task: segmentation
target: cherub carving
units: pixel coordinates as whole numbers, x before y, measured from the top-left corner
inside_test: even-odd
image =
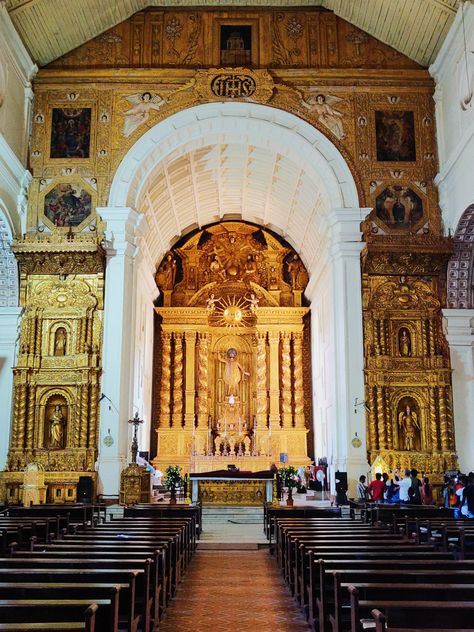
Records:
[[[310,95],[306,100],[302,98],[300,103],[312,113],[316,115],[318,121],[327,128],[339,139],[343,139],[346,135],[343,128],[343,114],[331,106],[343,100],[333,95],[315,94],[317,95]]]
[[[124,98],[134,106],[127,110],[124,114],[125,119],[122,133],[124,137],[130,136],[135,130],[146,122],[149,118],[151,109],[158,111],[166,102],[166,100],[156,93],[145,92],[143,93],[137,93]]]

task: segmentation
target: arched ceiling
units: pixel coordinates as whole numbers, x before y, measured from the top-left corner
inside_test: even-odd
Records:
[[[150,6],[244,6],[283,6],[287,7],[322,6],[426,67],[434,60],[449,29],[461,0],[372,0],[368,1],[354,0],[253,0],[219,0],[135,0],[76,0],[72,1],[58,0],[6,0],[6,6],[13,22],[35,62],[42,66],[54,60],[126,19],[135,13]]]
[[[357,188],[349,167],[335,146],[317,129],[290,113],[258,104],[225,102],[199,105],[179,112],[151,128],[130,148],[116,172],[111,186],[107,207],[108,217],[115,209],[132,208],[147,219],[142,225],[144,250],[151,267],[155,267],[169,248],[183,235],[194,229],[225,219],[241,219],[273,229],[290,243],[301,256],[309,271],[315,271],[328,254],[336,221],[352,221],[354,212],[358,215],[357,227],[365,214],[366,209],[360,209]]]
[[[168,245],[192,228],[201,227],[227,217],[236,217],[265,226],[271,225],[303,255],[311,270],[316,252],[321,252],[321,240],[327,238],[323,223],[324,212],[329,203],[326,195],[304,169],[289,158],[277,152],[248,144],[230,143],[220,143],[201,147],[183,153],[181,149],[176,150],[159,163],[149,176],[143,187],[136,206],[137,210],[145,213],[150,231],[147,238],[147,245],[153,261],[162,256]]]

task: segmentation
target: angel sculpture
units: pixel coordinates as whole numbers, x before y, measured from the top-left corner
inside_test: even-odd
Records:
[[[332,105],[341,101],[341,98],[331,95],[326,96],[322,94],[310,95],[307,100],[301,99],[301,104],[309,110],[310,112],[315,114],[319,122],[327,128],[339,139],[343,139],[346,135],[343,128],[342,113],[332,107]]]
[[[417,433],[420,429],[416,412],[411,410],[410,406],[406,405],[405,409],[399,413],[398,421],[400,429],[402,429],[404,433],[404,439],[405,449],[409,451],[415,449],[415,442]]]
[[[149,119],[151,109],[158,111],[166,102],[166,100],[156,93],[145,92],[143,93],[138,93],[125,97],[133,106],[123,114],[125,118],[122,132],[124,137],[128,137],[139,127]]]

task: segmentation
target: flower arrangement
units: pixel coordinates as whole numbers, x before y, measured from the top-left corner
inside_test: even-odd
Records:
[[[279,474],[281,478],[283,486],[288,488],[288,499],[292,500],[292,495],[293,489],[295,489],[300,485],[299,480],[296,469],[292,466],[287,466],[289,467],[279,468]]]
[[[165,477],[164,481],[166,488],[170,491],[171,497],[171,501],[176,501],[176,488],[181,486],[183,482],[183,478],[181,474],[181,467],[178,465],[171,465],[166,468],[165,473]]]

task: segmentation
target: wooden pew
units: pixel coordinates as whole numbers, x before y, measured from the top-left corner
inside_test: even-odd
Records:
[[[328,615],[326,606],[331,597],[334,586],[334,571],[338,571],[340,581],[389,581],[402,582],[413,577],[434,576],[438,581],[441,576],[450,577],[452,581],[474,583],[474,565],[470,562],[461,562],[451,559],[433,559],[433,554],[423,558],[415,554],[409,558],[404,554],[397,557],[388,553],[385,558],[373,558],[357,559],[342,555],[331,559],[327,558],[312,562],[310,569],[310,580],[308,588],[308,621],[313,628],[316,621],[326,621]],[[446,557],[445,553],[437,555]]]
[[[125,584],[128,588],[120,590],[120,612],[126,613],[127,619],[127,631],[136,632],[144,618],[140,611],[143,605],[140,592],[144,592],[145,578],[145,572],[140,569],[132,570],[102,567],[98,568],[39,568],[35,567],[25,568],[3,568],[0,564],[0,583],[82,583],[88,585],[96,583]],[[147,630],[146,621],[142,623],[143,630]]]
[[[95,621],[97,609],[97,604],[91,604],[85,611],[83,615],[82,621],[70,621],[60,622],[56,621],[38,622],[31,621],[26,622],[6,623],[0,623],[0,632],[21,632],[25,630],[40,632],[68,632],[71,630],[89,632],[96,632]]]
[[[355,613],[350,609],[349,588],[356,588],[358,593],[358,599],[369,600],[381,600],[388,599],[394,601],[456,601],[474,601],[474,583],[451,583],[447,582],[439,583],[435,580],[443,580],[443,576],[429,576],[425,578],[432,581],[426,581],[421,571],[417,578],[417,582],[408,581],[399,583],[370,581],[364,582],[340,582],[336,572],[334,593],[335,599],[333,612],[329,612],[329,618],[332,628],[332,632],[343,632],[355,627],[359,613]]]
[[[359,599],[358,590],[354,586],[350,586],[349,591],[351,599],[351,632],[361,632],[360,613],[375,610],[383,611],[390,625],[397,629],[401,627],[405,628],[409,626],[420,629],[431,628],[435,625],[440,629],[453,631],[459,628],[473,629],[471,624],[474,620],[474,601],[449,601],[415,600],[411,601],[386,599],[378,600],[374,599],[364,600]]]
[[[0,623],[12,623],[10,624],[33,622],[37,623],[58,621],[56,622],[78,621],[88,607],[92,605],[91,599],[0,599]],[[118,599],[114,602],[109,599],[98,599],[93,602],[98,607],[95,613],[95,625],[97,629],[106,632],[118,632]]]
[[[375,625],[375,632],[446,632],[446,628],[436,628],[432,627],[428,628],[415,628],[411,627],[407,628],[401,628],[397,626],[397,628],[387,627],[385,614],[376,609],[371,612]],[[461,628],[457,627],[455,628],[450,628],[451,632],[472,632],[472,627],[468,628]]]

